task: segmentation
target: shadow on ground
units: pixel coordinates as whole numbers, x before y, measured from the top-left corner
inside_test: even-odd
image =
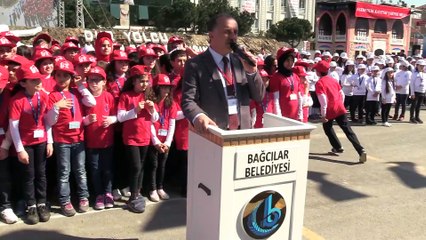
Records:
[[[54,231],[32,230],[21,230],[14,232],[10,233],[0,236],[1,240],[24,240],[28,239],[28,240],[32,239],[53,240],[106,240],[111,238],[92,238],[76,237],[67,235]],[[126,238],[124,239],[117,239],[120,240],[137,240],[137,238]]]
[[[400,180],[400,181],[408,187],[415,189],[426,188],[426,176],[423,175],[417,172],[415,163],[409,162],[387,162],[391,164],[396,164],[396,166],[392,166],[388,169],[393,172]]]
[[[369,197],[369,196],[347,188],[343,186],[330,181],[326,179],[327,174],[319,172],[312,171],[308,171],[308,179],[316,182],[320,184],[320,192],[327,197],[335,201],[345,201]]]
[[[338,160],[325,157],[326,156],[338,156],[337,154],[329,153],[310,153],[309,158],[309,160],[313,160],[327,162],[337,164],[349,165],[348,166],[363,164],[358,161],[358,157],[357,156],[352,160]]]
[[[152,219],[148,220],[146,224],[141,231],[143,232],[160,230],[184,226],[186,225],[186,198],[181,200],[177,200],[159,203],[157,208],[156,206],[156,211],[152,215]]]

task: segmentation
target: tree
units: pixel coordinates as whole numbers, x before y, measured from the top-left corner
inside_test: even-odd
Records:
[[[189,28],[192,27],[195,21],[196,17],[196,9],[195,4],[188,0],[175,0],[172,5],[163,7],[159,10],[158,14],[154,17],[155,25],[160,31],[163,31],[170,27],[172,31],[176,31],[180,28],[184,28],[186,33],[188,27]]]
[[[251,32],[251,28],[254,23],[255,19],[255,15],[254,13],[250,13],[246,11],[242,11],[244,12],[239,12],[237,16],[235,16],[236,20],[237,20],[239,29],[238,28],[239,35],[243,36],[250,32]]]
[[[276,39],[278,41],[282,41],[287,43],[294,48],[298,46],[300,42],[309,39],[313,35],[312,31],[312,27],[309,21],[304,19],[299,19],[295,17],[294,18],[286,19],[282,20],[271,26],[266,35],[268,37]]]

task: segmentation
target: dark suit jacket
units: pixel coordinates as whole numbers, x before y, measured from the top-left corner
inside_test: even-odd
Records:
[[[227,129],[228,123],[228,104],[225,91],[219,73],[218,68],[209,50],[206,50],[205,52],[187,61],[185,68],[183,80],[182,110],[187,119],[192,122],[197,114],[203,113],[213,120],[221,129]],[[240,125],[241,129],[246,129],[251,128],[251,121],[249,105],[251,99],[258,102],[262,101],[265,92],[265,88],[262,79],[258,73],[249,75],[244,71],[242,64],[236,54],[230,54],[231,62],[233,66],[236,85],[236,92],[239,105],[239,109]]]

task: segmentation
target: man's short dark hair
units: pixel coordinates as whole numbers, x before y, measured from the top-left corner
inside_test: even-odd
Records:
[[[233,16],[228,13],[221,13],[216,15],[212,17],[211,17],[207,23],[207,28],[208,32],[214,31],[213,30],[217,25],[218,19],[223,18],[221,17],[228,19],[236,19]]]

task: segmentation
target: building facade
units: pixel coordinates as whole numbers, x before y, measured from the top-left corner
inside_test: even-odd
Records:
[[[392,6],[367,3],[363,3],[352,1],[326,1],[317,3],[316,26],[315,30],[316,34],[316,49],[334,52],[347,52],[349,56],[353,57],[359,54],[365,54],[368,52],[373,52],[377,55],[389,53],[399,53],[403,48],[407,53],[410,45],[411,22],[410,21],[410,9]]]

